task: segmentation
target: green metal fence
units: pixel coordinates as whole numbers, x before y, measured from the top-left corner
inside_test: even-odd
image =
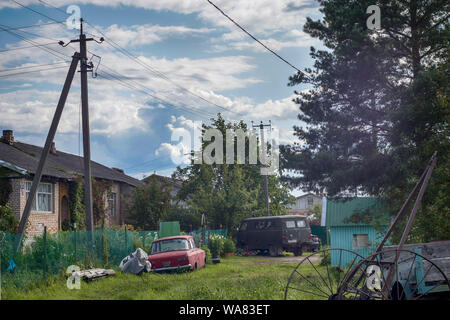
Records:
[[[89,250],[87,231],[63,231],[52,234],[45,233],[39,236],[24,238],[21,251],[15,253],[14,244],[19,235],[0,232],[0,272],[3,277],[16,277],[24,273],[31,273],[45,277],[49,275],[64,274],[68,266],[77,264],[80,268],[103,267],[117,267],[123,258],[132,252],[139,246],[149,253],[151,248],[151,243],[159,236],[157,231],[137,231],[105,229],[97,229],[92,232],[93,238],[93,249]],[[199,229],[190,233],[195,237],[198,244],[207,244],[207,240],[210,234],[220,234],[226,237],[227,230],[204,230]]]
[[[313,225],[314,226],[310,226],[311,230],[311,233],[318,236],[321,241],[322,245],[327,245],[329,244],[326,227]]]

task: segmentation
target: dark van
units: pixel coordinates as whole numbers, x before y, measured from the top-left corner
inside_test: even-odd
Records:
[[[276,256],[281,255],[282,251],[293,252],[296,256],[300,256],[305,248],[311,247],[311,232],[307,218],[294,215],[287,215],[285,216],[273,216],[249,218],[242,221],[238,230],[237,237],[237,247],[249,250],[269,250],[270,256]]]

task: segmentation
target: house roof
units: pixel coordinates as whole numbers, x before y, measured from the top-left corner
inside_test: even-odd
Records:
[[[318,198],[322,198],[322,195],[311,193],[307,193],[296,197],[296,200],[310,196],[312,196]]]
[[[16,142],[12,145],[0,142],[0,159],[4,162],[0,162],[0,166],[10,167],[17,167],[24,170],[30,174],[35,174],[43,148],[41,147],[20,142]],[[58,150],[55,154],[49,153],[46,164],[43,170],[43,175],[53,177],[72,180],[77,176],[84,176],[84,168],[83,157],[63,152]],[[91,173],[94,178],[114,181],[126,183],[133,186],[139,186],[142,182],[119,171],[105,166],[91,160]]]
[[[155,178],[159,180],[169,184],[173,187],[177,189],[180,189],[182,186],[182,181],[174,179],[170,177],[158,175],[155,173],[153,173],[153,174],[143,179],[142,181],[146,183],[150,182],[151,180]]]
[[[387,211],[383,208],[383,202],[380,198],[366,197],[359,197],[359,198],[336,200],[327,200],[326,207],[326,227],[347,226],[352,226],[373,225],[377,222],[380,222],[387,225],[389,220],[384,220],[385,222],[381,222],[388,217]],[[351,218],[356,214],[360,214],[362,219],[354,223]]]

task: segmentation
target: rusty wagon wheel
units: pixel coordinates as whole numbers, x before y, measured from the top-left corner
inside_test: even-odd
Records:
[[[360,260],[364,259],[364,257],[353,251],[345,249],[338,249],[325,249],[318,251],[303,258],[293,271],[290,276],[286,285],[284,299],[306,300],[329,299],[337,299],[338,289],[347,275]]]
[[[439,294],[450,294],[450,284],[446,275],[438,265],[428,258],[414,251],[393,249],[388,249],[377,253],[373,254],[358,262],[351,272],[347,274],[342,284],[338,289],[337,298],[342,299],[371,300],[411,300],[428,299],[432,297],[439,297]]]

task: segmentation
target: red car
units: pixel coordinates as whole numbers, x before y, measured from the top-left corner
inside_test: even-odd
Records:
[[[206,255],[204,250],[197,248],[193,236],[176,236],[160,238],[152,243],[152,248],[151,253],[148,258],[151,264],[152,271],[158,272],[160,271],[195,270],[204,267],[206,262]]]

